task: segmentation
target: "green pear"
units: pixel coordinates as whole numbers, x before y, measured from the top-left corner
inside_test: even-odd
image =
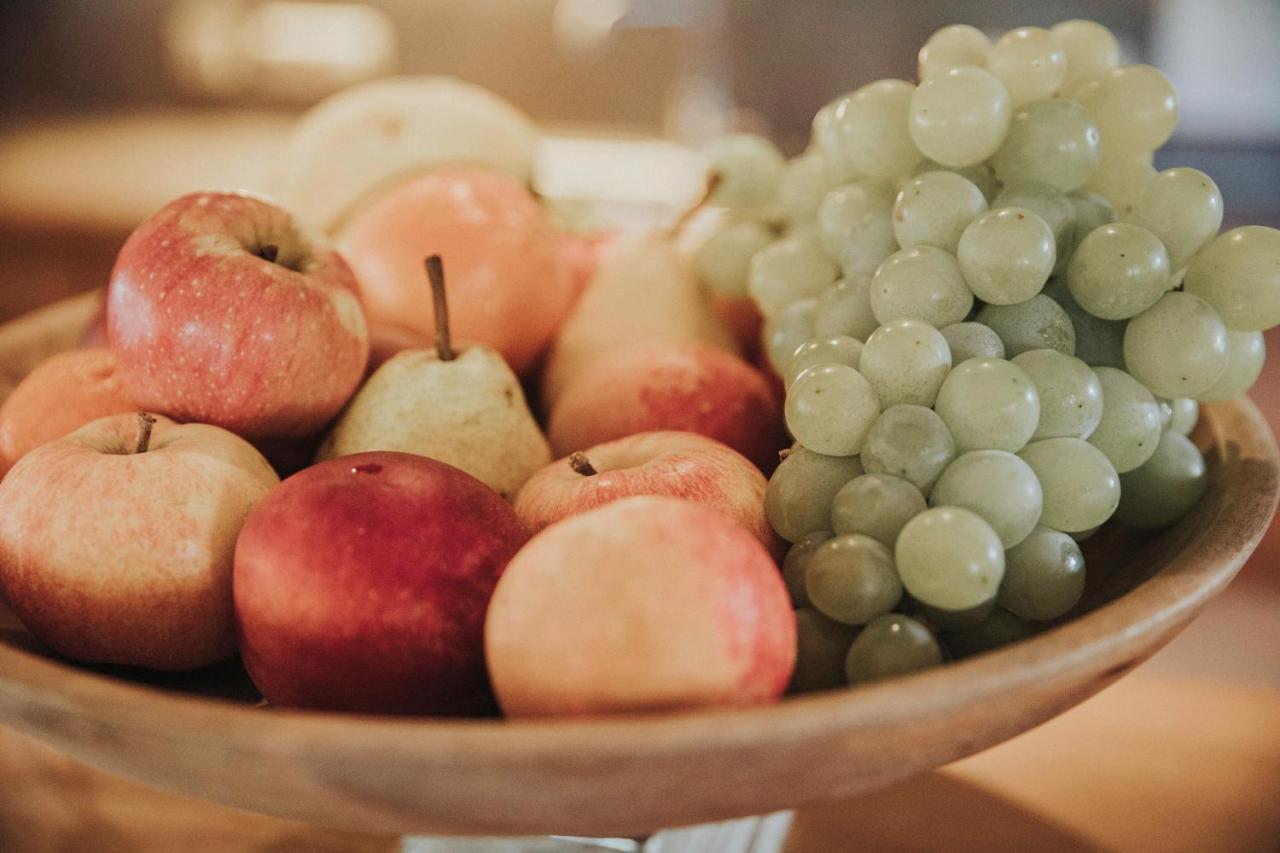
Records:
[[[426,261],[435,300],[437,322],[436,347],[430,350],[404,350],[385,362],[369,378],[349,403],[318,451],[317,461],[367,451],[401,451],[425,456],[450,464],[477,478],[506,498],[511,498],[533,473],[551,462],[550,449],[529,408],[517,376],[498,353],[486,347],[470,346],[455,352],[449,338],[442,265],[437,255]]]

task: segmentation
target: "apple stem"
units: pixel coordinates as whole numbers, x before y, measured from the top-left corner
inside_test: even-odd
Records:
[[[583,476],[593,476],[599,473],[594,467],[584,453],[575,451],[569,455],[568,461],[571,468],[577,473]]]
[[[148,451],[153,427],[156,422],[156,418],[143,410],[138,413],[138,437],[135,452],[140,454]]]
[[[443,263],[441,256],[435,253],[425,259],[426,272],[432,289],[435,321],[435,348],[441,361],[453,361],[457,356],[451,345]]]
[[[723,176],[718,170],[711,170],[707,176],[703,191],[695,202],[680,214],[670,228],[669,234],[674,237],[687,226],[697,213],[701,211],[708,203],[711,196],[723,181]]]

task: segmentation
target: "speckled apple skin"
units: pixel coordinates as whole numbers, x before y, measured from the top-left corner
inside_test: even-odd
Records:
[[[763,513],[767,479],[748,459],[719,441],[689,432],[657,431],[629,436],[586,449],[584,455],[597,473],[586,476],[573,469],[567,457],[552,463],[534,474],[520,490],[513,505],[517,515],[532,534],[555,522],[630,496],[661,495],[682,498],[721,510],[755,536],[776,557],[784,547]]]
[[[448,363],[440,360],[435,350],[405,350],[390,358],[366,381],[336,422],[317,453],[318,460],[377,450],[391,450],[420,454],[452,465],[474,476],[509,501],[531,475],[552,460],[549,446],[527,405],[519,380],[496,351],[475,345],[462,350]]]
[[[245,525],[236,550],[234,590],[242,656],[248,672],[266,699],[275,704],[373,713],[458,714],[473,712],[488,698],[482,638],[485,611],[498,577],[528,536],[510,508],[496,493],[460,470],[423,456],[376,451],[323,462],[285,480],[252,514]]]
[[[137,408],[123,391],[115,355],[106,348],[67,351],[55,355],[40,364],[19,383],[0,406],[0,477],[9,470],[17,460],[36,447],[57,439],[95,420],[109,415],[136,412]]]
[[[243,439],[208,424],[179,425],[158,417],[147,452],[135,454],[138,430],[136,414],[103,418],[23,456],[0,484],[0,579],[14,611],[38,639],[66,657],[87,662],[131,665],[163,670],[185,670],[215,663],[235,654],[235,634],[231,579],[235,540],[250,509],[279,482],[266,460]]]
[[[362,378],[370,344],[353,272],[336,252],[312,242],[298,231],[289,213],[268,202],[241,194],[206,192],[180,197],[149,218],[128,238],[115,263],[107,293],[107,331],[111,348],[116,352],[126,393],[141,406],[181,420],[216,424],[251,439],[301,437],[318,431],[335,416]],[[252,253],[267,244],[279,247],[276,264]]]
[[[631,497],[551,525],[536,536],[512,560],[493,597],[486,624],[486,652],[491,679],[502,710],[510,716],[588,715],[767,703],[782,694],[793,670],[796,650],[795,618],[780,573],[759,541],[716,509],[670,497]]]
[[[434,253],[442,256],[447,286],[451,330],[456,340],[480,343],[497,350],[519,375],[529,371],[544,351],[577,297],[572,273],[560,256],[560,243],[543,209],[523,185],[505,175],[474,168],[453,167],[434,171],[403,183],[356,211],[338,237],[338,246],[357,274],[370,322],[433,334],[434,312],[423,260]]]
[[[553,453],[560,456],[634,433],[661,430],[690,431],[713,438],[740,452],[768,474],[778,465],[777,452],[787,445],[778,404],[764,375],[734,355],[703,344],[686,343],[677,345],[653,344],[624,347],[597,360],[568,383],[552,410],[547,431]]]

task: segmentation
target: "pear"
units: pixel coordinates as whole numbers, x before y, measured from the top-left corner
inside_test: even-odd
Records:
[[[552,461],[549,446],[532,415],[516,375],[498,353],[484,346],[469,346],[455,351],[450,339],[442,262],[437,254],[425,261],[433,292],[436,323],[436,348],[403,350],[380,366],[352,399],[321,446],[316,461],[368,451],[402,451],[437,459],[467,472],[506,498],[511,498],[532,474]]]
[[[680,251],[668,230],[618,238],[601,258],[595,274],[555,339],[544,370],[541,389],[543,404],[549,411],[569,380],[609,352],[635,344],[666,343],[703,343],[740,356],[740,348],[732,331],[717,314],[707,288],[696,275],[686,254]]]

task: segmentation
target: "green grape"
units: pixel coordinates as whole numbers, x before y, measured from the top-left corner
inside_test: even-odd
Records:
[[[934,507],[916,516],[902,529],[895,546],[895,559],[902,584],[912,597],[926,605],[947,610],[963,610],[978,606],[995,596],[1004,572],[1004,551],[999,537],[987,522],[974,512],[959,507]]]
[[[841,335],[835,335],[811,339],[800,345],[792,356],[785,380],[788,387],[803,372],[809,368],[824,364],[842,364],[857,369],[863,345],[860,341]]]
[[[771,141],[753,134],[731,134],[712,141],[703,151],[711,170],[719,175],[719,180],[708,201],[712,204],[731,208],[754,209],[768,205],[774,200],[784,161],[783,155]]]
[[[1102,161],[1086,185],[1086,190],[1103,196],[1109,201],[1120,220],[1128,221],[1134,218],[1146,187],[1156,174],[1150,152],[1132,152],[1110,153],[1104,144]]]
[[[925,499],[919,489],[904,479],[884,473],[870,473],[855,478],[844,485],[836,495],[831,509],[832,521],[835,532],[842,535],[861,534],[872,537],[892,549],[902,528],[912,518],[927,508]]]
[[[787,392],[785,406],[785,419],[788,430],[804,447],[815,452],[833,456],[852,456],[859,453],[870,429],[881,411],[873,387],[858,370],[843,364],[826,364],[808,368],[792,382]]]
[[[1056,258],[1053,232],[1043,218],[1026,208],[1006,207],[983,213],[966,227],[959,241],[957,255],[962,274],[975,296],[991,304],[1008,305],[1024,302],[1039,294],[1054,267]]]
[[[956,455],[954,442],[943,421],[932,409],[923,406],[903,404],[887,408],[876,421],[868,434],[862,450],[862,462],[868,473],[884,473],[903,478],[927,495],[942,472]]]
[[[1082,360],[1054,350],[1029,350],[1011,360],[1026,372],[1036,385],[1040,400],[1040,421],[1032,439],[1060,437],[1088,438],[1098,426],[1103,412],[1102,388],[1096,374]]]
[[[945,469],[930,495],[930,505],[961,507],[977,514],[989,524],[999,537],[1003,547],[1008,549],[1022,541],[1036,525],[1040,518],[1043,498],[1040,484],[1030,467],[1016,455],[1000,450],[977,450],[961,454]]]
[[[917,319],[938,327],[961,321],[968,315],[973,305],[974,296],[965,281],[955,257],[945,250],[932,246],[918,246],[898,251],[883,262],[872,279],[871,290],[871,306],[876,319],[882,324],[901,319]]]
[[[1049,280],[1043,292],[1059,304],[1070,321],[1075,335],[1075,356],[1091,366],[1104,366],[1124,369],[1123,342],[1125,323],[1100,319],[1081,308],[1070,293],[1064,277]]]
[[[860,460],[855,457],[829,457],[800,447],[792,450],[781,462],[770,478],[766,492],[765,507],[766,515],[775,531],[786,541],[796,543],[809,532],[832,529],[831,506],[836,494],[847,482],[864,473]]]
[[[987,210],[987,201],[979,187],[962,175],[949,171],[929,171],[912,179],[899,191],[893,211],[893,231],[898,242],[904,249],[919,245],[934,246],[955,254],[961,236],[970,222]]]
[[[792,235],[776,240],[753,256],[750,262],[748,277],[748,291],[763,315],[772,317],[789,304],[799,299],[815,296],[834,282],[838,275],[837,267],[816,243],[800,235]]]
[[[1280,324],[1280,230],[1263,226],[1241,226],[1217,236],[1198,254],[1187,269],[1185,285],[1187,291],[1200,297],[1214,307],[1229,328],[1240,331],[1262,331]]]
[[[1210,388],[1196,396],[1200,400],[1207,402],[1231,400],[1244,396],[1259,377],[1265,360],[1265,345],[1262,332],[1240,332],[1227,330],[1228,362],[1224,372]]]
[[[858,635],[850,647],[845,664],[846,679],[852,685],[910,673],[939,665],[943,661],[941,649],[929,630],[919,622],[901,614],[887,614],[869,623]]]
[[[1006,184],[992,204],[992,208],[1015,207],[1027,209],[1039,215],[1053,232],[1055,249],[1061,246],[1061,252],[1056,252],[1057,258],[1056,272],[1064,268],[1067,261],[1070,247],[1074,245],[1076,229],[1076,208],[1066,194],[1048,184],[1024,182],[1017,184]]]
[[[945,339],[934,327],[920,320],[902,319],[884,324],[868,338],[860,362],[860,370],[873,388],[883,410],[902,403],[931,407],[951,366],[950,355]]]
[[[986,305],[976,316],[977,321],[987,325],[1000,336],[1010,357],[1035,349],[1054,349],[1069,355],[1075,355],[1076,333],[1070,318],[1062,307],[1051,298],[1041,293],[1024,302],[1013,305]]]
[[[1105,320],[1121,320],[1133,317],[1150,307],[1167,291],[1171,269],[1167,251],[1158,237],[1144,228],[1129,223],[1114,223],[1097,228],[1080,242],[1070,260],[1067,270],[1068,287],[1077,304],[1093,315]]]
[[[1170,137],[1177,123],[1178,109],[1176,92],[1167,77],[1154,67],[1147,65],[1127,65],[1104,71],[1090,78],[1072,93],[1073,98],[1081,103],[1092,115],[1098,127],[1104,149],[1113,149],[1117,151],[1151,152],[1162,146]]]
[[[827,194],[820,205],[817,216],[821,245],[829,256],[837,261],[846,276],[873,274],[881,262],[896,250],[897,244],[893,234],[892,213],[895,195],[890,187],[879,182],[859,181],[838,187]]]
[[[1022,619],[1007,611],[997,607],[986,620],[976,626],[944,633],[944,641],[949,652],[957,659],[966,658],[998,648],[1026,638],[1033,633],[1032,626]]]
[[[1135,211],[1137,221],[1160,239],[1168,250],[1171,270],[1184,268],[1196,253],[1217,234],[1223,220],[1223,201],[1219,188],[1209,176],[1193,168],[1182,167],[1164,170],[1155,175],[1147,182]]]
[[[1116,221],[1116,213],[1110,202],[1104,197],[1098,194],[1085,191],[1081,191],[1068,194],[1067,198],[1073,205],[1076,215],[1075,245],[1095,229]]]
[[[1060,91],[1070,91],[1089,78],[1117,66],[1119,62],[1119,44],[1109,29],[1093,21],[1076,19],[1062,22],[1049,29],[1050,34],[1063,50],[1067,61],[1067,71]]]
[[[852,275],[841,279],[819,294],[814,322],[814,332],[819,335],[844,335],[864,342],[879,326],[871,307],[871,278],[863,275]]]
[[[1094,371],[1102,391],[1103,405],[1102,417],[1088,441],[1104,453],[1119,474],[1135,469],[1148,459],[1155,449],[1162,429],[1160,410],[1155,398],[1147,388],[1123,370],[1107,367],[1096,367]]]
[[[1196,426],[1199,415],[1199,404],[1195,399],[1187,398],[1179,398],[1168,402],[1171,410],[1169,419],[1164,429],[1186,436],[1189,436]]]
[[[1079,547],[1069,535],[1044,526],[1037,526],[1023,541],[1006,552],[1006,569],[997,600],[1001,607],[1024,619],[1042,621],[1056,619],[1068,613],[1079,601],[1083,594],[1085,582],[1085,562]]]
[[[863,86],[838,101],[831,121],[845,161],[859,172],[873,178],[890,179],[909,172],[921,158],[908,130],[908,114],[915,86],[903,80],[881,80]]]
[[[804,607],[795,611],[797,645],[795,665],[788,690],[792,694],[800,694],[838,687],[845,684],[844,666],[848,651],[857,634],[856,629],[827,618],[812,608]]]
[[[1040,409],[1038,393],[1032,380],[1021,368],[1011,362],[999,359],[982,358],[969,360],[958,365],[948,374],[937,396],[935,409],[949,429],[960,452],[982,449],[994,449],[1015,452],[1023,447],[1035,432],[1039,419]]]
[[[935,171],[946,171],[959,175],[977,186],[988,204],[999,193],[1000,185],[991,166],[985,163],[978,163],[973,165],[961,167],[948,167],[927,158],[917,165],[912,177],[918,177]]]
[[[810,559],[819,546],[834,537],[834,532],[830,530],[816,530],[805,534],[790,546],[783,560],[781,570],[793,607],[808,607],[809,602],[805,586],[805,579]]]
[[[813,221],[816,217],[819,206],[826,195],[835,185],[828,165],[822,154],[817,151],[809,151],[791,159],[784,165],[779,179],[777,199],[782,214],[788,221],[796,223]]]
[[[893,555],[885,545],[865,535],[855,534],[836,537],[822,544],[811,556],[805,582],[807,594],[814,607],[825,616],[848,625],[864,625],[879,616],[889,612],[896,606],[902,595],[902,586],[894,566]]]
[[[780,375],[785,372],[795,351],[801,344],[815,335],[815,316],[819,300],[815,298],[805,298],[789,304],[776,317],[766,317],[762,329],[762,347],[775,371]]]
[[[811,147],[821,154],[833,186],[865,178],[844,158],[843,149],[835,119],[836,110],[847,95],[827,103],[815,114],[811,129]]]
[[[1172,292],[1164,295],[1150,308],[1130,320],[1124,335],[1124,356],[1129,372],[1154,393],[1167,397],[1194,397],[1209,390],[1225,371],[1229,360],[1227,331],[1216,311],[1204,300],[1188,292]]]
[[[1085,184],[1101,162],[1098,131],[1087,111],[1076,102],[1059,98],[1034,101],[1014,110],[1008,134],[1001,148],[993,157],[991,162],[999,179],[1006,184],[1043,183],[1065,192],[1076,190]]]
[[[955,67],[964,66],[984,67],[992,45],[986,34],[974,27],[967,25],[949,25],[934,32],[920,50],[918,56],[918,78],[923,81]]]
[[[1040,523],[1063,532],[1083,531],[1101,525],[1114,513],[1120,497],[1119,476],[1106,456],[1094,445],[1077,438],[1052,438],[1029,443],[1018,455],[1032,468],[1040,482],[1043,494],[1043,507]]]
[[[1006,354],[1003,343],[995,332],[988,327],[978,322],[963,322],[950,325],[940,330],[950,349],[953,364],[959,364],[971,358],[991,358],[1004,359]]]
[[[699,247],[694,257],[695,267],[699,278],[713,290],[727,296],[742,297],[747,295],[748,275],[752,257],[774,241],[773,233],[766,226],[754,221],[736,221],[730,220],[721,224]]]
[[[923,156],[949,167],[968,167],[984,162],[999,149],[1008,131],[1012,109],[1009,92],[997,77],[985,70],[969,65],[949,69],[923,80],[910,101],[910,136]]]
[[[1121,476],[1121,501],[1115,517],[1125,524],[1142,529],[1160,529],[1175,523],[1200,501],[1207,489],[1208,483],[1205,461],[1195,445],[1189,438],[1174,432],[1164,432],[1154,455],[1140,467]]]
[[[1067,59],[1062,48],[1047,30],[1036,27],[1023,27],[1005,33],[993,46],[988,56],[987,68],[1007,87],[1014,108],[1026,103],[1050,97],[1059,89],[1067,74]]]
[[[918,605],[917,618],[940,631],[951,631],[976,626],[987,620],[995,609],[995,598],[975,607],[957,611],[946,610],[925,605]]]

